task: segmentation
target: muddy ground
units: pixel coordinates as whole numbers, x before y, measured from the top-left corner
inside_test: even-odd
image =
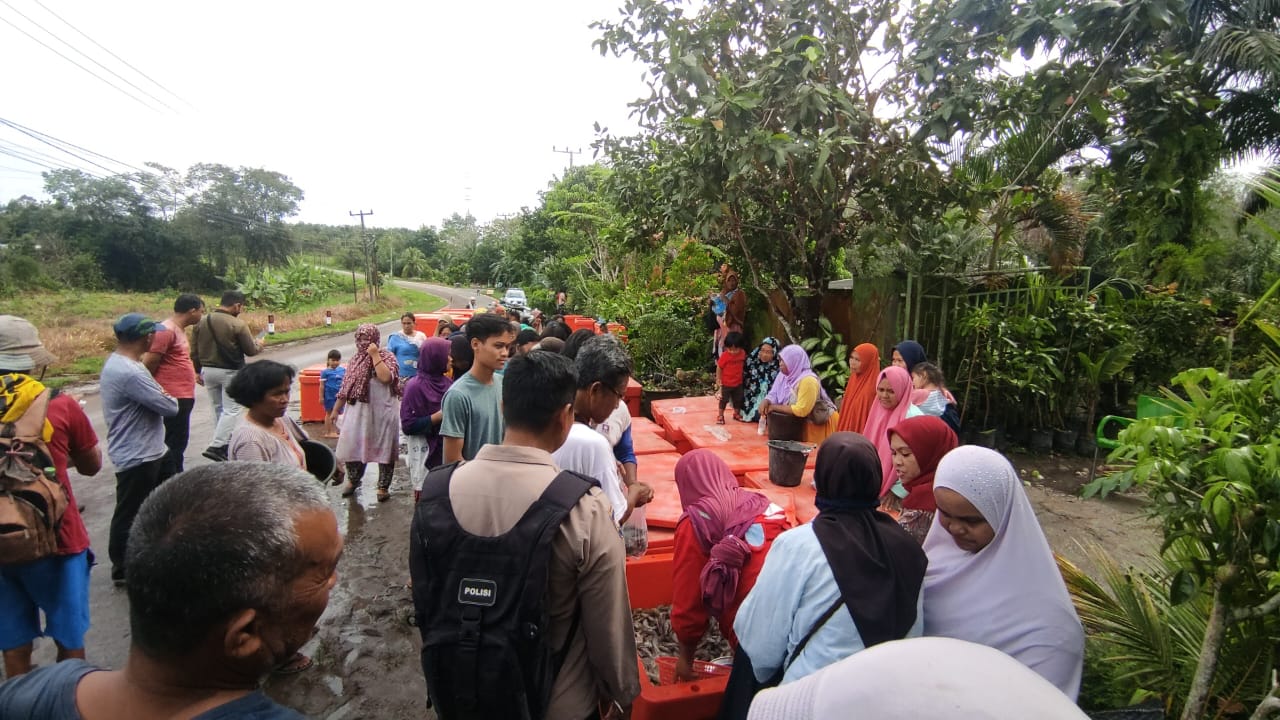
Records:
[[[303,650],[313,655],[316,666],[300,675],[268,680],[267,692],[280,701],[312,717],[328,720],[375,718],[435,718],[425,706],[425,686],[419,664],[417,631],[405,621],[412,604],[407,584],[408,534],[412,498],[403,469],[397,468],[396,492],[390,502],[377,504],[368,485],[359,500],[338,502],[340,521],[346,532],[346,550],[339,569],[339,582],[313,642]],[[1144,515],[1142,500],[1132,496],[1117,496],[1104,500],[1081,500],[1076,494],[1087,478],[1089,460],[1070,456],[1033,457],[1014,453],[1010,457],[1027,482],[1027,491],[1053,549],[1088,570],[1092,567],[1083,548],[1095,543],[1124,563],[1139,562],[1158,547],[1156,525]]]

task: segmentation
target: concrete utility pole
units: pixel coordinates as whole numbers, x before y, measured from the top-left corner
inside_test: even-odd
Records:
[[[365,259],[365,271],[368,296],[371,302],[375,296],[376,258],[375,250],[368,236],[365,225],[365,216],[374,214],[372,210],[368,211],[349,211],[349,216],[359,216],[361,225],[361,246]]]
[[[574,156],[584,153],[581,148],[575,151],[570,149],[567,147],[563,150],[556,148],[553,144],[553,152],[569,155],[569,167],[574,168]]]

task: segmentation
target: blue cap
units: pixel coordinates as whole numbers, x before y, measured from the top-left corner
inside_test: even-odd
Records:
[[[127,313],[119,318],[112,327],[118,340],[138,340],[156,331],[158,324],[141,313]]]

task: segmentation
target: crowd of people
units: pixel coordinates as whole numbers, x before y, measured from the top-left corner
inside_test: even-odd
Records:
[[[814,478],[818,516],[798,527],[766,496],[740,487],[725,461],[710,449],[688,451],[674,468],[682,514],[675,528],[671,625],[678,641],[677,679],[694,679],[696,648],[714,623],[735,651],[721,718],[832,717],[852,699],[916,708],[985,709],[991,717],[1074,717],[1083,659],[1083,631],[1016,471],[995,451],[959,444],[952,422],[956,401],[918,343],[899,342],[884,369],[877,346],[862,343],[849,352],[850,379],[837,400],[828,395],[802,347],[769,337],[754,346],[744,342],[745,307],[735,274],[726,271],[715,342],[720,421],[772,424],[799,421],[818,452]],[[431,338],[417,330],[411,313],[383,347],[377,326],[361,325],[348,364],[335,349],[322,375],[326,435],[335,435],[342,497],[358,493],[368,464],[378,465],[377,500],[389,500],[403,443],[414,498],[409,571],[429,702],[441,717],[625,718],[641,689],[626,578],[627,557],[646,553],[645,509],[655,491],[641,480],[624,393],[633,368],[624,343],[606,332],[570,331],[562,319],[478,312],[461,322],[443,318]],[[287,413],[296,370],[273,360],[245,361],[264,348],[240,319],[244,296],[228,291],[210,314],[197,296],[182,295],[163,324],[131,312],[114,323],[117,346],[101,374],[108,451],[118,479],[109,550],[113,578],[130,599],[131,650],[123,670],[103,671],[84,661],[91,555],[66,468],[91,476],[102,465],[97,437],[78,402],[51,392],[44,438],[54,476],[69,500],[58,529],[56,552],[32,563],[0,566],[0,643],[8,682],[0,686],[0,717],[96,718],[99,708],[129,708],[129,717],[300,717],[258,691],[265,674],[303,672],[313,661],[300,653],[335,586],[342,543],[329,498],[307,470],[307,433]],[[29,322],[0,315],[0,423],[12,423],[44,388],[39,379],[52,360]],[[182,471],[195,385],[206,386],[218,425],[205,456],[219,462]],[[895,689],[923,671],[975,678],[973,693],[925,680],[906,697]],[[31,673],[32,641],[43,634],[54,638],[60,663]],[[993,672],[1000,691],[1028,702],[1010,716],[992,707]]]

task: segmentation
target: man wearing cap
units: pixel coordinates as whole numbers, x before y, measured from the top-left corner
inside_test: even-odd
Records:
[[[166,453],[165,472],[170,475],[184,471],[184,457],[190,434],[190,417],[195,401],[195,387],[198,381],[191,355],[185,329],[199,323],[204,313],[204,302],[198,295],[181,293],[175,301],[173,315],[158,326],[151,346],[141,360],[167,394],[178,400],[178,414],[164,420]]]
[[[118,586],[124,585],[126,576],[125,557],[128,534],[134,518],[146,497],[166,479],[164,459],[168,449],[165,444],[164,418],[178,414],[178,401],[167,395],[141,362],[141,356],[149,350],[158,324],[139,313],[129,313],[122,316],[113,327],[118,347],[106,360],[100,378],[100,389],[104,416],[107,426],[108,455],[116,470],[116,505],[110,526],[108,551],[112,564],[112,580]]]
[[[246,365],[245,357],[257,355],[264,347],[263,341],[254,338],[245,322],[238,317],[243,311],[246,299],[243,293],[232,290],[223,293],[219,306],[194,325],[192,335],[193,359],[196,370],[200,374],[214,410],[216,425],[213,439],[202,455],[214,461],[227,461],[227,446],[242,409],[225,391],[237,371]]]
[[[85,657],[84,636],[89,626],[89,569],[91,564],[89,535],[80,515],[67,472],[69,461],[81,475],[92,476],[102,467],[98,439],[89,420],[75,398],[52,390],[45,417],[52,431],[47,443],[58,481],[67,495],[68,505],[57,531],[57,554],[28,563],[0,567],[0,646],[6,678],[30,672],[34,638],[44,635],[51,637],[57,646],[57,661]],[[34,327],[26,319],[5,315],[0,318],[0,422],[14,422],[23,414],[16,399],[36,396],[45,389],[39,379],[55,358],[43,346]],[[44,627],[40,626],[40,611],[45,615]]]

